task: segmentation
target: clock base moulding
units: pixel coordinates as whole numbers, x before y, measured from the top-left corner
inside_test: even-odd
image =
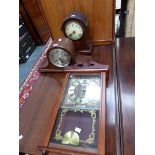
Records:
[[[92,73],[105,72],[106,74],[106,78],[108,81],[109,75],[109,65],[106,65],[100,64],[94,61],[89,61],[91,62],[79,62],[69,66],[62,68],[61,68],[54,66],[50,63],[47,64],[47,66],[41,68],[40,67],[38,71],[41,73],[49,73],[47,72],[55,73],[59,73],[64,72],[69,73],[67,72],[73,73],[71,72],[81,73],[83,72],[88,73]]]

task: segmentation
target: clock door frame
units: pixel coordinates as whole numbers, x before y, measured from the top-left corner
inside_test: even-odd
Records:
[[[42,154],[48,154],[49,152],[65,154],[68,153],[68,154],[75,153],[75,154],[77,153],[80,155],[88,154],[89,153],[91,155],[96,155],[100,154],[105,155],[105,115],[106,109],[105,111],[106,105],[106,72],[103,71],[99,72],[94,71],[89,73],[84,71],[79,72],[67,73],[66,73],[61,90],[54,108],[53,110],[53,114],[50,121],[48,130],[47,131],[44,141],[44,146],[38,146],[38,147],[42,152]],[[67,145],[53,144],[49,144],[49,142],[52,130],[53,130],[56,119],[61,102],[66,87],[70,76],[70,74],[83,75],[87,75],[100,74],[101,76],[101,91],[100,102],[99,117],[98,136],[98,145],[96,149],[88,148],[76,147]]]

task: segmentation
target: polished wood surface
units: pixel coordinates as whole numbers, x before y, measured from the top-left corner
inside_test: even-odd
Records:
[[[38,0],[21,0],[23,5],[29,16],[37,31],[42,40],[43,43],[47,43],[46,42],[50,36],[50,34],[47,23],[46,24],[46,20],[43,13],[42,12],[42,6],[41,8],[40,4]]]
[[[25,25],[28,30],[28,31],[30,34],[35,44],[35,45],[39,45],[43,42],[42,41],[35,27],[31,21],[28,14],[27,13],[24,7],[23,6],[22,1],[20,0],[19,3],[19,13],[22,17]]]
[[[63,21],[68,14],[74,11],[77,11],[82,13],[86,15],[88,19],[89,24],[88,25],[88,40],[94,42],[98,41],[102,42],[103,40],[106,41],[106,40],[110,41],[114,40],[114,23],[115,1],[113,0],[87,0],[83,1],[75,0],[68,0],[67,2],[64,0],[59,1],[57,0],[40,0],[44,13],[48,22],[51,34],[52,35],[54,39],[61,37],[65,34],[61,31],[61,26],[63,22]]]
[[[50,49],[49,49],[47,54],[49,54],[50,51],[54,49],[62,49],[69,53],[73,58],[75,54],[75,46],[74,42],[70,39],[65,37],[61,37],[61,38],[58,39],[60,40],[53,40],[52,44]]]
[[[98,138],[98,150],[97,154],[105,155],[106,150],[105,147],[105,118],[106,108],[105,104],[106,100],[105,96],[106,94],[106,73],[104,72],[101,73],[102,81],[102,85],[101,96],[102,94],[100,104],[100,110],[99,123]]]
[[[46,146],[46,133],[49,127],[50,119],[52,116],[52,110],[54,107],[56,103],[56,101],[62,85],[62,81],[64,80],[65,74],[61,73],[49,74],[51,73],[45,73],[40,76],[39,81],[38,81],[24,107],[21,109],[20,114],[20,131],[24,138],[20,141],[20,151],[30,153],[37,154],[37,155],[42,152],[39,152],[37,146]],[[107,91],[106,100],[106,111],[107,109],[106,118],[106,152],[110,152],[112,154],[110,155],[115,155],[116,149],[116,141],[114,141],[115,137],[115,99],[114,94],[113,65],[113,59],[112,61],[113,55],[113,50],[112,46],[108,45],[104,47],[102,46],[95,47],[93,52],[94,56],[94,60],[100,63],[107,64],[111,65],[110,66],[110,74],[109,81],[107,85],[108,89],[105,91]],[[83,58],[79,57],[80,61]]]
[[[54,126],[54,125],[58,110],[60,106],[61,101],[66,87],[69,76],[70,73],[67,73],[64,80],[63,85],[60,92],[58,99],[53,110],[53,113],[50,125],[49,130],[47,133],[46,139],[46,143],[44,143],[44,146],[48,146],[49,147],[41,147],[40,145],[40,149],[41,149],[44,151],[54,152],[52,151],[63,153],[73,153],[81,155],[88,154],[96,155],[100,154],[101,155],[105,155],[105,110],[106,112],[105,105],[105,97],[106,87],[105,89],[106,83],[106,73],[104,72],[100,72],[102,81],[101,83],[102,87],[101,93],[100,110],[99,122],[98,139],[98,145],[97,149],[89,148],[78,147],[66,146],[49,143],[49,146],[48,144],[50,138],[51,132]],[[90,74],[92,75],[91,72]]]
[[[125,155],[134,155],[135,153],[135,51],[135,43],[134,45],[135,39],[133,38],[129,38],[125,39],[118,39],[116,42],[117,45],[116,52],[117,67],[118,81],[119,86],[118,89],[120,98],[119,99],[119,108],[120,114],[119,112],[120,118],[120,123],[119,121],[120,131],[121,149],[122,154]]]
[[[20,134],[22,134],[24,138],[20,140],[20,152],[31,153],[36,155],[40,155],[41,153],[37,147],[38,146],[43,146],[46,141],[46,136],[48,129],[49,131],[49,126],[51,119],[53,111],[52,111],[54,107],[62,85],[65,75],[64,73],[60,73],[56,74],[42,74],[39,79],[31,94],[26,103],[20,111],[20,117],[19,121],[20,125]]]
[[[111,155],[116,155],[117,149],[116,132],[116,121],[115,100],[115,65],[114,52],[113,46],[109,45],[105,45],[107,46],[98,46],[94,47],[93,55],[94,61],[99,62],[97,63],[108,64],[109,66],[109,79],[107,83],[106,92],[106,118],[105,123],[106,121],[105,139],[106,137],[105,147],[106,155],[108,154]]]
[[[106,80],[110,79],[109,78],[109,67],[110,66],[101,64],[94,62],[96,61],[92,61],[86,62],[87,61],[80,62],[82,61],[76,62],[78,63],[70,64],[69,66],[62,68],[60,68],[53,66],[50,62],[48,58],[48,63],[43,67],[38,69],[39,72],[42,73],[62,73],[60,72],[71,73],[98,73],[105,72],[106,74]],[[81,57],[84,55],[78,55]],[[76,58],[75,61],[77,61]],[[48,53],[47,54],[48,56]]]
[[[109,64],[109,80],[106,85],[106,111],[105,124],[106,128],[105,133],[105,149],[106,155],[134,155],[134,41],[133,37],[128,39],[121,39],[116,41],[116,52],[113,45],[97,46],[93,48],[93,60],[99,63],[105,64]],[[39,151],[38,146],[45,146],[47,143],[47,132],[49,129],[49,125],[53,110],[57,101],[66,73],[42,73],[30,96],[27,101],[23,107],[20,111],[20,132],[23,136],[23,139],[20,140],[20,145],[19,147],[21,152],[29,153],[37,155],[41,155],[41,151]],[[82,60],[82,56],[77,59]]]

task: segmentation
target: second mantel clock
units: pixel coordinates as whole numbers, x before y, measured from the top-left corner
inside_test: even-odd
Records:
[[[57,40],[53,41],[53,43],[50,49],[48,50],[47,54],[47,58],[49,63],[53,64],[53,66],[63,68],[61,67],[65,67],[69,65],[73,59],[75,52],[75,48],[73,42],[73,41],[68,38],[63,37],[65,38],[61,38]]]

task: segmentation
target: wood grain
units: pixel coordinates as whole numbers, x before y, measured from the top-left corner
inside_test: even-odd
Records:
[[[98,46],[94,47],[93,56],[93,60],[99,63],[106,64],[110,65],[109,66],[109,79],[107,83],[106,92],[106,114],[105,119],[106,117],[105,124],[106,127],[105,132],[105,154],[108,155],[117,155],[117,144],[118,140],[116,138],[116,116],[117,118],[116,111],[116,106],[115,85],[115,81],[116,77],[115,72],[115,62],[114,55],[115,55],[113,47],[114,46],[108,45],[104,46]]]
[[[84,155],[88,154],[93,155],[98,155],[97,150],[98,149],[88,148],[79,147],[69,146],[64,145],[52,144],[50,142],[49,147],[42,147],[40,146],[39,148],[46,151],[46,152],[50,152],[52,153],[54,152],[66,154],[66,153],[69,154]]]
[[[25,25],[28,30],[28,31],[30,34],[35,44],[35,45],[39,45],[43,42],[42,41],[35,27],[29,17],[29,16],[24,8],[21,0],[19,2],[19,12],[23,19]]]
[[[105,104],[105,98],[106,86],[105,88],[106,82],[106,73],[104,72],[101,73],[102,81],[102,92],[101,90],[102,96],[101,94],[100,109],[99,123],[98,138],[98,154],[103,155],[105,155],[105,114],[106,110],[105,107],[106,109]]]
[[[20,120],[19,118],[20,127],[19,129],[21,134],[23,135],[23,139],[19,141],[20,148],[20,152],[30,153],[32,154],[39,155],[42,153],[38,150],[37,146],[43,145],[49,126],[49,124],[51,120],[52,113],[52,109],[53,109],[57,100],[63,81],[65,74],[61,73],[52,75],[50,74],[42,74],[39,79],[36,86],[34,88],[32,93],[28,99],[26,103],[20,111]]]
[[[128,38],[126,39],[120,39],[116,41],[116,52],[112,45],[101,46],[97,46],[93,48],[93,60],[89,56],[88,59],[90,62],[90,59],[103,64],[108,64],[110,68],[109,73],[109,80],[107,84],[106,93],[106,116],[105,123],[106,127],[105,136],[105,149],[106,155],[135,155],[135,144],[134,140],[135,136],[134,125],[135,118],[134,113],[134,78],[135,74],[134,69],[134,65],[135,61],[134,56],[134,38]],[[20,111],[20,134],[22,134],[24,138],[20,140],[19,144],[20,151],[37,155],[41,155],[41,151],[39,151],[38,146],[43,146],[45,140],[46,132],[47,132],[52,114],[52,110],[55,105],[62,86],[63,81],[65,77],[65,73],[56,73],[52,74],[48,73],[42,74],[39,79],[30,96],[24,106]],[[86,58],[86,56],[81,57],[77,57],[78,62],[79,61]]]
[[[52,111],[52,114],[53,112],[51,119],[52,117],[50,124],[49,122],[49,126],[48,129],[46,133],[47,133],[44,139],[44,143],[43,146],[47,146],[49,141],[49,136],[50,138],[51,132],[52,130],[57,116],[58,110],[60,106],[60,103],[62,99],[62,95],[64,94],[65,87],[66,87],[69,76],[69,74],[68,72],[65,76],[65,78],[64,78],[62,86],[57,100],[55,105]]]
[[[119,124],[120,130],[121,153],[123,155],[134,155],[135,153],[135,51],[135,39],[133,38],[129,38],[125,39],[118,39],[116,43],[118,45],[116,50],[117,68],[119,96],[119,114],[120,120]]]
[[[22,0],[22,2],[26,10],[29,15],[30,18],[38,32],[40,37],[41,37],[43,43],[47,43],[46,42],[50,36],[50,35],[49,31],[48,26],[44,17],[44,13],[43,15],[41,8],[42,9],[40,6],[40,2],[39,4],[38,0]]]
[[[61,73],[55,73],[53,74],[47,73],[41,75],[29,98],[20,112],[20,132],[23,136],[24,137],[20,142],[20,151],[37,155],[41,155],[41,151],[39,151],[38,146],[43,146],[45,142],[46,133],[48,129],[51,117],[52,117],[52,109],[53,109],[55,105],[62,86],[62,81],[64,80],[65,74]],[[112,155],[116,155],[116,132],[115,119],[116,113],[115,109],[114,76],[114,72],[115,68],[113,66],[113,48],[110,44],[105,46],[97,46],[93,48],[93,60],[97,61],[99,63],[106,64],[110,65],[109,80],[107,84],[106,95],[106,121],[105,119],[106,127],[106,131],[105,135],[106,135],[105,139],[106,147],[104,151],[106,151],[105,155],[106,154]],[[83,59],[81,58],[83,57],[78,57],[79,61]],[[84,56],[83,56],[84,59],[86,57]]]
[[[65,17],[71,12],[76,11],[78,11],[86,15],[88,19],[89,23],[88,30],[88,40],[94,42],[98,41],[102,42],[102,40],[114,40],[114,0],[87,0],[83,1],[75,0],[68,0],[66,4],[66,0],[57,1],[59,0],[39,0],[41,1],[41,5],[43,9],[46,19],[47,19],[51,34],[52,35],[54,39],[59,39],[58,38],[63,36],[63,32],[61,30],[61,26]]]

